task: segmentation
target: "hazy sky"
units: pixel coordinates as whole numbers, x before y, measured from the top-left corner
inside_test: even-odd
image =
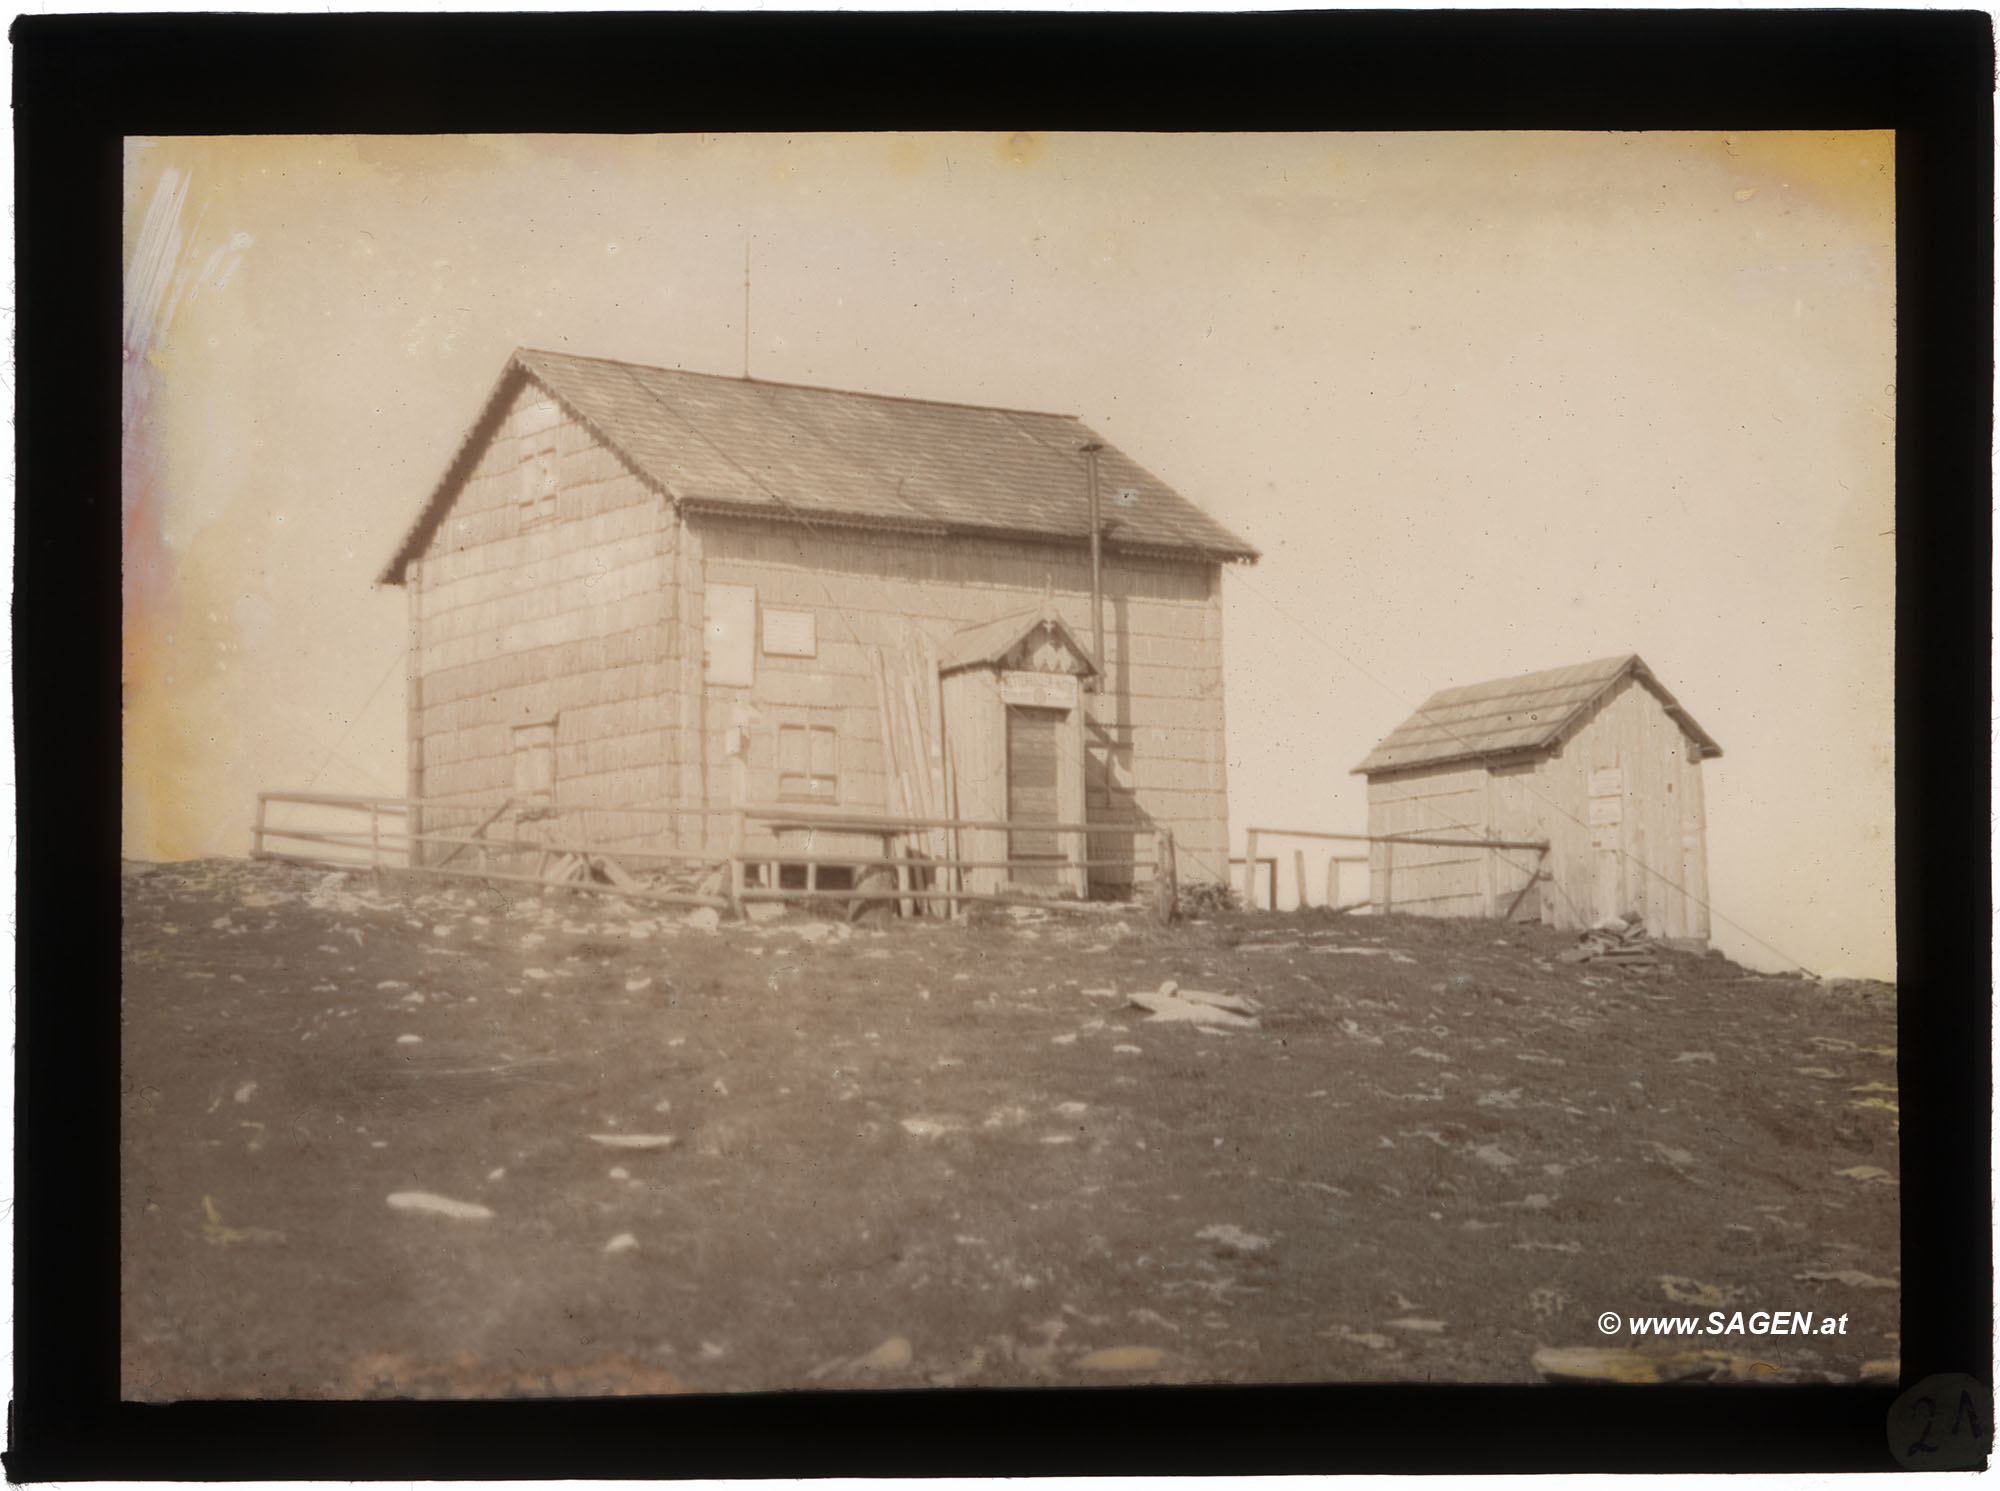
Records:
[[[372,584],[517,344],[736,375],[743,370],[744,244],[752,255],[751,374],[776,380],[1074,413],[1265,552],[1224,580],[1232,826],[1366,827],[1358,760],[1428,693],[1446,686],[1636,650],[1726,751],[1705,768],[1716,943],[1747,962],[1786,966],[1753,936],[1816,969],[1893,974],[1894,145],[1890,134],[1526,134],[261,138],[134,140],[127,151],[127,854],[160,858],[243,852],[258,788],[402,792],[404,596]]]

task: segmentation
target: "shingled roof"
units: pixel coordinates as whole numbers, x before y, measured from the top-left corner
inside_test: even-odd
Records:
[[[1476,760],[1517,759],[1552,750],[1570,729],[1629,676],[1650,691],[1695,744],[1697,760],[1721,756],[1721,747],[1706,734],[1635,653],[1442,691],[1433,695],[1376,747],[1353,773],[1366,774]]]
[[[1089,533],[1084,444],[1103,441],[1073,416],[944,403],[710,375],[525,348],[515,352],[471,430],[381,579],[401,584],[405,568],[431,538],[494,419],[526,376],[542,387],[641,477],[686,511],[717,511],[789,521],[960,534],[999,534],[1087,542]],[[1099,457],[1099,488],[1107,549],[1253,561],[1258,552],[1118,450],[1105,445]]]

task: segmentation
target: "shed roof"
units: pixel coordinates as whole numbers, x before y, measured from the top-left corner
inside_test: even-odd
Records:
[[[1721,756],[1721,747],[1701,728],[1635,653],[1441,691],[1428,699],[1373,750],[1353,772],[1366,774],[1476,760],[1517,759],[1551,751],[1572,727],[1629,676],[1651,692],[1695,744],[1697,760]]]
[[[1083,662],[1087,672],[1094,674],[1099,670],[1088,650],[1080,644],[1063,621],[1045,606],[1026,611],[1007,614],[989,621],[962,628],[947,638],[937,651],[940,671],[951,672],[970,667],[1003,663],[1021,642],[1045,625]]]
[[[522,348],[514,353],[486,404],[381,579],[395,584],[436,530],[493,419],[525,376],[534,380],[647,481],[684,508],[790,521],[951,533],[984,533],[1087,542],[1089,532],[1084,444],[1100,443],[1099,482],[1106,547],[1219,560],[1255,560],[1258,552],[1072,416],[953,404],[712,375]]]

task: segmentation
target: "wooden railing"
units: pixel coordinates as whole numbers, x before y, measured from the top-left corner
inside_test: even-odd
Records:
[[[1372,835],[1311,830],[1252,827],[1246,831],[1244,904],[1253,909],[1256,903],[1255,880],[1260,836],[1384,845],[1393,867],[1394,845],[1470,848],[1498,851],[1533,850],[1546,857],[1550,841],[1419,834]],[[1347,912],[1372,904],[1373,897],[1338,906],[1338,868],[1343,863],[1370,863],[1370,854],[1344,855],[1329,855],[1326,879],[1326,906]],[[1294,850],[1300,908],[1307,907],[1304,850]],[[1271,865],[1270,909],[1277,909],[1277,862],[1273,856],[1260,862]],[[1384,902],[1378,909],[1385,912],[1393,909],[1393,869],[1384,878]],[[1510,917],[1527,891],[1525,885],[1506,914]],[[1540,858],[1527,886],[1533,886],[1540,867]]]
[[[565,888],[675,905],[714,907],[741,915],[746,904],[777,901],[895,902],[906,916],[921,906],[937,914],[979,902],[1057,907],[1078,902],[1019,889],[968,889],[967,870],[1070,874],[1073,889],[1086,888],[1091,869],[1126,869],[1136,889],[1144,871],[1156,915],[1171,916],[1177,880],[1173,831],[1127,819],[1053,823],[907,816],[758,804],[700,807],[546,805],[514,800],[450,802],[347,794],[259,792],[252,830],[252,857],[374,871],[403,870],[453,878]],[[590,817],[728,820],[727,850],[668,848],[590,834]],[[927,853],[915,846],[935,829],[1002,833],[1036,833],[1073,841],[1073,851],[1059,858]],[[788,848],[778,836],[805,832],[882,838],[882,853]],[[714,889],[674,890],[642,884],[632,870],[691,865],[697,878],[718,881]],[[308,826],[273,822],[273,807],[317,807],[352,815],[349,826]],[[1151,853],[1092,858],[1088,845],[1092,837],[1125,836],[1149,840]],[[856,877],[852,888],[821,888],[822,866],[843,867]],[[465,829],[410,827],[443,814],[478,820]],[[778,886],[778,866],[804,867],[804,888]],[[534,874],[496,867],[491,861],[533,857]],[[583,878],[551,878],[548,866],[586,866]],[[866,871],[888,871],[894,885],[868,885]],[[523,832],[537,823],[557,825],[548,833]],[[576,822],[573,835],[562,831],[565,820]]]

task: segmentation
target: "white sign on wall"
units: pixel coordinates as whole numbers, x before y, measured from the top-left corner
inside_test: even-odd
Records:
[[[1594,826],[1616,825],[1622,821],[1622,797],[1595,797],[1589,800],[1589,823]]]
[[[1075,674],[1022,671],[1003,671],[1000,675],[1000,693],[1005,704],[1035,707],[1070,709],[1076,708],[1080,698],[1079,680]]]
[[[816,656],[816,633],[815,614],[809,611],[778,610],[767,607],[763,613],[762,651],[767,655],[788,656],[811,658]]]

